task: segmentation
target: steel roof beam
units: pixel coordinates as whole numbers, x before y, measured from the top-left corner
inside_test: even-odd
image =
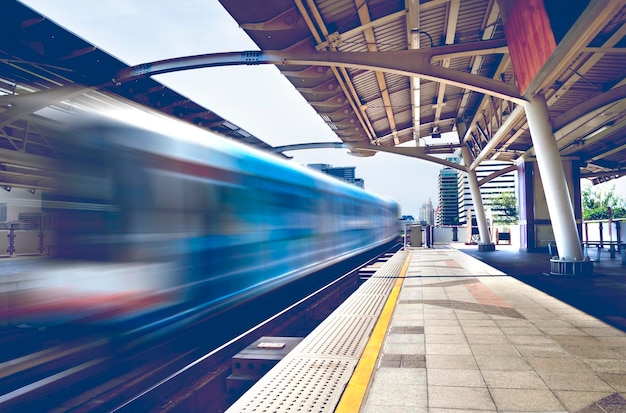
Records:
[[[297,144],[278,146],[271,149],[272,152],[281,153],[288,151],[300,150],[311,149],[317,149],[332,148],[330,149],[351,148],[348,145],[341,142],[318,142],[314,143],[307,143]]]
[[[393,73],[406,76],[415,76],[464,88],[521,104],[526,101],[520,94],[516,85],[464,72],[432,65],[429,61],[434,55],[500,47],[504,44],[503,40],[475,42],[415,50],[367,52],[301,51],[253,51],[218,53],[183,57],[152,62],[130,67],[119,71],[113,80],[118,84],[140,77],[198,68],[237,65],[273,64],[278,65],[311,65],[358,68]]]
[[[353,149],[358,150],[380,152],[386,152],[421,159],[467,173],[467,169],[465,166],[439,158],[434,156],[428,155],[426,147],[398,147],[378,146],[359,144],[353,144],[349,143],[345,145]]]
[[[5,105],[11,108],[0,115],[0,128],[12,123],[19,119],[24,119],[38,110],[48,106],[55,102],[81,95],[95,88],[89,88],[71,85],[73,86],[68,85],[61,88],[57,88],[45,91],[33,93],[28,93],[17,95],[8,95],[0,96],[0,105]]]
[[[8,149],[0,149],[0,164],[7,165],[13,165],[19,167],[32,168],[38,170],[52,170],[56,168],[56,164],[54,159],[43,156],[35,155]]]

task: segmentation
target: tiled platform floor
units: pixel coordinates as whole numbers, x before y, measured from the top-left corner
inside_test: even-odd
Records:
[[[409,266],[377,364],[376,370],[360,411],[369,413],[427,412],[626,412],[626,333],[572,306],[506,274],[457,249],[444,247],[432,249],[413,249]]]
[[[622,330],[626,332],[626,266],[622,265],[621,257],[617,253],[612,259],[606,247],[602,252],[600,261],[594,262],[594,277],[557,277],[544,275],[550,270],[549,255],[545,252],[536,252],[530,253],[520,252],[516,246],[498,245],[496,252],[479,252],[476,246],[454,245],[458,248],[462,248],[462,251],[504,272],[525,283],[533,286]],[[592,249],[589,253],[595,261],[596,252]]]

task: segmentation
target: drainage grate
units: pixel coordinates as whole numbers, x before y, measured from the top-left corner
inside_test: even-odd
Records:
[[[229,412],[281,412],[286,411],[309,412],[330,412],[334,411],[368,341],[372,331],[405,261],[407,253],[401,250],[392,257],[369,279],[365,282],[342,304],[292,351],[226,411]]]

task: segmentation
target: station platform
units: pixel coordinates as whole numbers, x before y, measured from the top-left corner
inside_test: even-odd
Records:
[[[585,279],[550,275],[548,254],[518,252],[514,247],[500,246],[493,252],[478,252],[476,246],[445,244],[431,249],[413,248],[398,252],[327,319],[231,407],[228,412],[266,411],[271,412],[293,411],[386,413],[405,412],[626,412],[626,326],[623,299],[626,286],[626,271],[619,258],[603,257],[594,267],[595,275]]]

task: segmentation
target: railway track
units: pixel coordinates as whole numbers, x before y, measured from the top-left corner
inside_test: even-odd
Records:
[[[342,301],[359,286],[359,269],[374,265],[375,258],[353,268],[347,263],[345,275],[337,279],[335,269],[324,275],[316,274],[316,279],[333,279],[329,284],[315,290],[310,279],[300,280],[284,290],[271,292],[261,300],[253,300],[238,307],[212,315],[209,319],[196,322],[173,334],[153,340],[93,335],[78,337],[0,362],[0,411],[59,412],[85,412],[190,411],[219,412],[228,407],[239,395],[226,393],[224,382],[230,371],[230,358],[261,336],[305,336]],[[311,291],[308,295],[295,302],[284,297],[295,297],[295,291]],[[267,303],[280,304],[281,311],[268,307]],[[244,322],[253,322],[253,326],[246,326]],[[36,335],[27,335],[26,341]]]

